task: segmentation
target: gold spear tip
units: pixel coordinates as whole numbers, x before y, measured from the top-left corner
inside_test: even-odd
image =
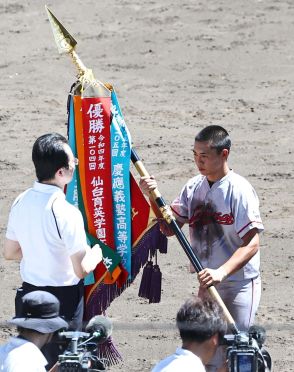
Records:
[[[92,70],[86,68],[86,67],[80,59],[74,49],[77,43],[75,39],[74,39],[46,5],[45,4],[45,8],[50,22],[54,37],[56,43],[60,54],[67,54],[71,55],[73,61],[79,72],[78,78],[82,86],[84,92],[84,96],[94,97],[96,96],[105,97],[109,97],[111,93],[108,87],[107,87],[102,83],[96,80],[93,74]]]
[[[57,44],[58,50],[60,54],[67,54],[73,51],[77,43],[77,42],[66,29],[61,23],[54,15],[50,9],[49,9],[46,4],[45,7],[52,30],[56,44]]]

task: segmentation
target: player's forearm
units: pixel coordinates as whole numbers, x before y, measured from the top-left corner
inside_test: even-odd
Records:
[[[199,282],[202,287],[206,287],[220,283],[228,277],[236,272],[246,265],[249,260],[256,254],[259,248],[259,238],[257,230],[253,228],[253,230],[247,233],[243,238],[243,243],[242,247],[238,248],[230,258],[222,265],[219,268],[215,269],[206,268],[198,273],[198,278]]]
[[[226,276],[230,276],[239,270],[246,265],[251,258],[256,254],[259,249],[259,236],[257,228],[253,228],[246,233],[242,238],[243,242],[242,246],[236,250],[229,260],[224,263],[221,268],[226,274]]]
[[[225,272],[227,277],[233,274],[239,270],[247,264],[254,255],[258,252],[259,248],[259,244],[256,242],[252,242],[249,245],[238,248],[230,258],[229,260],[224,263],[221,267]]]

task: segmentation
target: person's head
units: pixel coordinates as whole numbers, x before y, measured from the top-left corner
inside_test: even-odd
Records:
[[[228,132],[223,127],[216,125],[210,125],[201,130],[195,137],[194,148],[193,150],[195,162],[201,174],[207,177],[209,181],[215,181],[223,177],[227,170],[227,161],[231,146],[231,141]]]
[[[68,323],[59,316],[60,302],[55,296],[48,292],[37,290],[39,291],[34,291],[27,294],[22,297],[22,301],[21,314],[11,319],[8,323],[16,326],[21,335],[26,335],[28,339],[32,339],[37,342],[39,337],[42,343],[49,342],[54,332],[58,331],[60,329],[68,327]]]
[[[219,339],[224,335],[227,329],[227,323],[224,317],[223,312],[219,305],[215,301],[208,297],[203,299],[195,297],[189,299],[182,305],[177,314],[176,321],[184,347],[193,350],[200,349],[204,344],[203,350],[205,351],[204,362],[208,362],[214,354],[219,343]]]
[[[76,161],[66,138],[59,134],[55,133],[50,133],[40,136],[34,143],[32,151],[32,158],[35,168],[37,178],[39,182],[52,181],[57,177],[61,177],[62,183],[66,184],[71,181],[73,173],[75,169]]]

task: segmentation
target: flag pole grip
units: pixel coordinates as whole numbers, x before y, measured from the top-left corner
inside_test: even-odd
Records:
[[[165,202],[157,188],[150,192],[153,199],[157,205],[164,219],[172,230],[173,231],[197,273],[204,269],[202,264],[189,243],[182,231],[179,227],[173,214],[171,209]],[[208,290],[210,294],[223,310],[226,319],[233,332],[237,334],[239,331],[234,320],[219,294],[214,286],[210,286]],[[131,153],[131,159],[136,169],[141,177],[151,177],[133,147]]]

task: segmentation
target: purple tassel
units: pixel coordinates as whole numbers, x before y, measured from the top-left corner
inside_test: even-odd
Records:
[[[109,285],[109,284],[100,283],[93,291],[85,307],[84,318],[85,320],[89,320],[94,316],[103,313],[115,298],[119,296],[135,279],[137,275],[148,259],[148,256],[154,256],[156,253],[156,248],[158,248],[160,253],[166,253],[167,243],[167,238],[160,231],[158,223],[147,231],[140,241],[137,246],[132,248],[132,268],[131,272],[132,278],[126,284],[119,288],[118,288],[116,284]]]
[[[158,246],[158,251],[163,254],[166,254],[167,252],[167,246],[168,244],[167,237],[161,233],[161,236],[158,237],[157,248]]]
[[[110,335],[104,343],[98,345],[97,353],[97,357],[101,360],[103,364],[107,367],[115,365],[121,363],[123,360],[122,356],[116,348]]]
[[[161,290],[162,278],[162,274],[158,265],[157,264],[153,266],[153,269],[151,277],[151,285],[149,297],[149,303],[159,303],[161,299]]]
[[[151,277],[153,270],[153,265],[152,261],[148,261],[143,270],[143,272],[140,286],[138,296],[141,297],[149,299],[147,298],[149,298],[151,282]]]

